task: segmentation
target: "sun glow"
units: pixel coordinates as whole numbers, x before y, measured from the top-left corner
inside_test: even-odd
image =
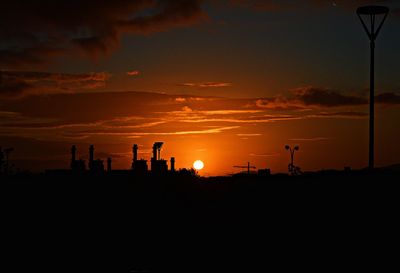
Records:
[[[194,169],[198,170],[202,170],[204,167],[204,163],[200,160],[196,160],[198,161],[195,161],[193,165]]]

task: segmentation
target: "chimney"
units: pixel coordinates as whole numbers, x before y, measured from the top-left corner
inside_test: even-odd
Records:
[[[112,158],[109,157],[107,160],[107,172],[110,173],[111,173],[112,169]]]
[[[156,160],[154,161],[158,160],[158,158],[157,153],[158,155],[157,151],[157,147],[156,142],[153,146],[153,160]]]
[[[171,163],[171,172],[175,172],[175,158],[173,157],[172,156],[170,161]]]
[[[71,168],[73,168],[73,166],[76,160],[76,152],[77,150],[75,145],[74,144],[71,148]]]
[[[89,152],[89,169],[92,169],[94,160],[94,145],[90,145]]]
[[[138,145],[136,144],[134,144],[133,149],[133,163],[135,163],[137,161],[138,157]]]
[[[76,153],[77,149],[75,145],[74,144],[71,148],[71,161],[74,162],[76,161]]]

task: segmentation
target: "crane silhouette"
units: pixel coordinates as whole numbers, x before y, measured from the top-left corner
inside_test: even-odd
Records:
[[[250,169],[256,169],[256,168],[255,166],[251,166],[249,161],[247,165],[248,166],[232,166],[235,168],[247,169],[247,172],[250,176]]]

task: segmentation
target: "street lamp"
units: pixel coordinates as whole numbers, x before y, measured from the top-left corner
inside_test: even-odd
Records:
[[[375,96],[374,92],[375,86],[374,59],[375,41],[389,13],[389,8],[382,6],[365,6],[357,8],[357,14],[370,40],[371,55],[370,70],[370,110],[369,133],[369,169],[372,170],[374,169],[374,113],[375,111],[374,106]],[[380,23],[376,24],[376,16],[383,16]],[[370,27],[368,27],[365,21],[370,20]]]
[[[285,149],[289,151],[291,156],[291,163],[289,164],[289,168],[288,168],[290,173],[294,174],[298,173],[296,171],[296,169],[294,165],[294,156],[295,152],[299,150],[299,146],[294,146],[296,147],[292,148],[288,145],[287,146],[286,144]]]

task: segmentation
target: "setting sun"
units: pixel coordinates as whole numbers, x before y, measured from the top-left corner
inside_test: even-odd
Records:
[[[194,169],[198,170],[202,170],[204,167],[204,163],[200,160],[196,160],[198,161],[195,161],[193,165]]]

